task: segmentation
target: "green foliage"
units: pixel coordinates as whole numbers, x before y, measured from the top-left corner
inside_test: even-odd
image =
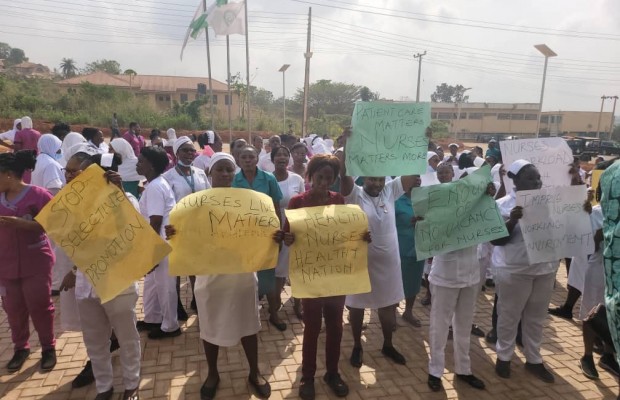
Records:
[[[17,48],[10,48],[9,54],[7,58],[6,56],[5,63],[5,67],[8,66],[16,65],[28,60],[29,59],[25,56],[25,52],[21,49]]]
[[[61,61],[60,65],[59,65],[63,76],[65,79],[73,77],[77,75],[78,70],[77,66],[75,62],[72,58],[63,58]]]
[[[2,42],[0,42],[0,59],[7,59],[10,54],[11,47],[6,43]]]
[[[437,86],[435,92],[431,96],[431,101],[434,102],[459,103],[468,101],[469,96],[464,96],[464,94],[467,89],[463,86],[459,84],[455,86],[449,85],[445,83],[440,84],[442,85]]]
[[[441,138],[445,138],[450,136],[449,128],[448,123],[444,121],[434,120],[432,120],[430,126],[429,126],[432,132],[432,137],[436,139]]]
[[[83,73],[87,74],[92,73],[96,71],[101,71],[106,72],[112,74],[121,74],[121,67],[120,63],[114,60],[101,59],[88,63],[83,70]]]

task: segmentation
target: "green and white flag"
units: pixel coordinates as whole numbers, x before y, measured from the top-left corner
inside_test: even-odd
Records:
[[[214,9],[209,11],[207,17],[207,21],[210,27],[214,30],[217,35],[230,35],[235,34],[246,35],[245,9],[246,5],[245,1],[227,3],[224,1],[219,1]]]
[[[207,16],[212,10],[218,6],[227,4],[227,0],[216,0],[205,10],[203,6],[203,2],[201,0],[195,12],[191,22],[187,29],[182,48],[180,57],[182,58],[184,50],[188,42],[189,38],[196,39],[209,27],[207,20]]]

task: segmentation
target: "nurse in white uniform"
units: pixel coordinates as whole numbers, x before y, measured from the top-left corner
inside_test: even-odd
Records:
[[[229,347],[236,345],[241,341],[250,369],[248,380],[260,398],[268,398],[271,393],[270,385],[258,372],[258,345],[257,334],[261,328],[258,304],[258,286],[256,273],[247,273],[216,275],[200,275],[196,277],[195,293],[200,323],[200,338],[202,339],[209,368],[208,375],[200,391],[201,399],[214,399],[220,380],[217,362],[220,346]],[[232,184],[236,166],[234,158],[229,154],[218,152],[213,155],[210,172],[213,187],[229,188]],[[180,227],[166,226],[166,232],[169,238],[175,234]]]
[[[345,305],[349,308],[351,328],[354,340],[354,345],[350,361],[352,366],[360,368],[363,362],[363,352],[361,338],[364,312],[365,308],[378,309],[384,340],[382,354],[398,364],[405,365],[407,360],[392,345],[392,336],[395,325],[395,308],[404,297],[394,206],[396,200],[415,185],[418,176],[407,176],[399,177],[387,183],[385,177],[365,177],[363,187],[355,185],[352,177],[346,175],[345,150],[341,153],[340,192],[345,198],[347,204],[357,204],[367,214],[372,241],[368,247],[368,268],[372,292],[347,296]],[[344,131],[344,137],[350,136],[350,131]]]
[[[181,334],[177,318],[177,307],[176,278],[168,274],[168,257],[166,257],[145,277],[143,297],[144,305],[144,321],[138,321],[139,330],[149,330],[148,337],[152,339],[160,339],[177,336]],[[169,184],[162,175],[169,163],[168,155],[162,147],[147,147],[141,150],[136,167],[137,173],[146,177],[148,182],[139,202],[141,214],[158,234],[165,238],[164,226],[168,224],[169,214],[175,204],[174,194]]]

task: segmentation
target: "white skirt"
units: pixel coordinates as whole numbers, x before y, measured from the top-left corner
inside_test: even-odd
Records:
[[[205,275],[197,276],[194,290],[198,311],[200,330],[200,338],[215,345],[228,347],[236,345],[244,337],[253,335],[259,332],[261,328],[258,304],[258,287],[256,273],[243,273],[239,274],[219,275]]]
[[[288,278],[289,274],[289,247],[285,245],[282,245],[279,254],[278,258],[278,262],[275,269],[275,276],[278,278]]]

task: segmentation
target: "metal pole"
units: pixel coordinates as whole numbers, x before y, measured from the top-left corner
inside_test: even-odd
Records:
[[[599,138],[600,138],[600,129],[602,117],[603,109],[605,100],[607,99],[607,96],[604,95],[600,98],[602,99],[598,122],[597,129],[596,137]]]
[[[229,139],[229,143],[232,143],[232,114],[231,110],[232,104],[232,96],[230,83],[231,79],[230,66],[230,53],[229,38],[229,34],[226,37],[227,61],[227,82],[228,100],[228,104],[227,108],[228,116]]]
[[[548,56],[545,56],[544,68],[542,84],[540,99],[539,106],[539,111],[537,124],[536,133],[536,138],[538,138],[539,137],[540,127],[541,116],[542,112],[542,108],[544,93],[545,86],[546,76],[548,61]]]
[[[286,131],[286,106],[285,87],[285,74],[286,70],[282,71],[283,77],[283,131],[281,132],[285,133]]]
[[[251,104],[250,81],[250,67],[249,44],[248,16],[248,2],[249,1],[245,0],[245,6],[244,10],[245,14],[245,18],[246,42],[246,63],[247,85],[247,104],[248,108],[247,113],[247,117],[248,121],[247,125],[248,133],[248,143],[252,143],[251,130]]]
[[[609,135],[608,139],[611,140],[612,140],[612,136],[614,128],[615,117],[616,103],[619,97],[617,96],[611,96],[614,100],[611,118],[610,125]]]
[[[306,53],[304,54],[306,63],[305,64],[304,94],[303,106],[302,123],[302,137],[307,137],[307,120],[308,114],[307,107],[309,91],[310,58],[312,57],[312,53],[310,52],[311,40],[311,23],[312,9],[310,6],[308,14],[307,46]]]
[[[208,77],[209,99],[211,118],[211,130],[214,130],[214,107],[212,85],[212,80],[211,61],[210,52],[209,37],[208,28],[205,28],[206,42],[206,46],[208,66]],[[207,12],[206,0],[203,0],[203,12]]]
[[[417,58],[419,63],[418,68],[417,86],[416,93],[416,102],[419,102],[420,94],[421,71],[422,60],[423,56],[428,52],[424,51],[424,53],[418,53],[414,55],[414,59]]]

